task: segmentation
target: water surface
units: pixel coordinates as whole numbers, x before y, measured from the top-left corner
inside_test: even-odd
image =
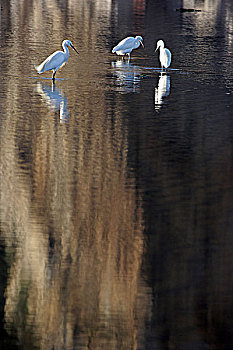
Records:
[[[233,197],[233,103],[232,58],[233,8],[231,0],[195,1],[117,1],[103,0],[90,2],[64,1],[10,1],[2,1],[0,19],[0,62],[1,78],[0,101],[1,164],[0,247],[0,349],[107,349],[145,349],[166,350],[231,349],[233,345],[233,261],[232,257]],[[70,61],[58,74],[54,85],[51,80],[51,72],[38,76],[33,66],[61,47],[62,39],[70,39],[81,54],[70,51]],[[111,53],[112,46],[128,35],[143,35],[145,47],[134,50],[131,61],[121,59]],[[173,53],[171,69],[161,75],[158,57],[154,52],[157,40],[162,38]],[[200,9],[196,13],[175,11],[180,6]]]

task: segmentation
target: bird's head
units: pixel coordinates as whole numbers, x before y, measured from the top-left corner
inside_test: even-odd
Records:
[[[79,53],[75,48],[70,40],[64,40],[62,44],[62,46],[70,46],[73,50],[74,48],[74,52],[75,50],[78,55]]]
[[[144,39],[140,36],[136,36],[135,39],[139,41],[142,46],[144,47],[143,40]]]
[[[157,46],[155,52],[160,48],[158,47],[164,48],[164,44],[163,40],[159,40],[158,42],[157,40]]]

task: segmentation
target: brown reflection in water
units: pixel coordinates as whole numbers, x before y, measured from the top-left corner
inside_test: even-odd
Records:
[[[35,111],[30,107],[30,89],[23,98],[17,84],[13,87],[9,81],[4,103],[7,107],[3,117],[1,140],[1,222],[9,268],[5,297],[5,324],[8,332],[15,331],[21,344],[26,348],[37,345],[41,349],[83,349],[87,348],[118,349],[136,349],[143,336],[144,322],[149,313],[148,294],[139,276],[143,249],[143,234],[142,211],[139,198],[135,191],[135,180],[127,167],[127,131],[122,125],[122,115],[111,110],[111,117],[106,113],[105,92],[100,89],[97,93],[87,89],[80,100],[78,117],[70,119],[68,125],[60,125],[58,113],[49,111],[42,101]]]
[[[138,328],[144,319],[144,311],[140,311],[137,307],[139,276],[143,246],[143,236],[142,211],[140,205],[136,204],[135,181],[127,169],[127,133],[122,132],[121,115],[115,115],[114,126],[105,113],[104,102],[97,105],[94,100],[89,106],[89,110],[83,109],[77,122],[70,123],[69,128],[59,124],[51,115],[42,114],[36,133],[28,125],[28,134],[17,120],[17,115],[7,112],[3,123],[1,143],[1,197],[2,202],[1,219],[7,254],[10,258],[5,311],[7,328],[16,329],[21,342],[26,346],[28,340],[31,345],[32,339],[27,340],[27,333],[35,334],[35,342],[41,349],[60,348],[86,347],[119,348],[136,349]],[[31,163],[26,160],[27,154],[20,154],[21,143],[25,136]],[[103,94],[101,100],[105,100]],[[145,307],[140,305],[141,310]]]
[[[139,274],[143,249],[143,234],[142,209],[135,188],[135,179],[127,168],[127,131],[122,125],[122,115],[112,110],[108,116],[105,93],[101,87],[102,82],[93,78],[97,64],[86,59],[96,43],[100,27],[89,25],[94,21],[101,26],[110,17],[111,7],[104,1],[93,8],[86,3],[84,19],[82,6],[77,7],[73,1],[65,10],[54,1],[43,5],[39,2],[25,8],[26,2],[12,2],[9,11],[9,20],[6,24],[6,30],[11,38],[6,40],[4,67],[7,78],[4,82],[4,95],[1,102],[5,106],[1,127],[1,227],[8,267],[8,277],[5,292],[5,327],[9,333],[15,332],[23,348],[58,349],[110,349],[136,349],[139,343],[143,341],[144,322],[149,313],[150,304],[147,299],[148,292]],[[48,53],[48,49],[59,49],[53,42],[59,43],[69,32],[78,42],[78,19],[83,25],[80,45],[83,51],[79,58],[80,70],[77,74],[77,61],[71,59],[62,74],[75,76],[81,72],[78,90],[74,89],[66,96],[71,105],[70,112],[71,116],[67,125],[60,125],[58,112],[52,112],[38,95],[32,95],[36,84],[25,76],[35,74],[33,66]],[[64,27],[64,15],[67,11],[76,14],[71,16]],[[40,48],[44,36],[46,44]]]

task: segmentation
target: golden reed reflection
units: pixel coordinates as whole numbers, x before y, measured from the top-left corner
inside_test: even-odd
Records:
[[[137,349],[139,343],[143,341],[145,319],[149,317],[149,292],[140,276],[143,248],[143,213],[140,201],[140,195],[136,192],[134,175],[127,168],[128,137],[126,127],[122,125],[122,114],[109,105],[104,88],[83,82],[79,87],[79,102],[76,101],[75,90],[70,95],[66,94],[71,106],[69,122],[65,125],[60,124],[56,109],[52,113],[41,99],[36,105],[36,110],[32,109],[31,95],[33,80],[28,80],[29,88],[19,75],[16,80],[11,79],[5,82],[5,90],[4,103],[6,107],[1,130],[1,226],[8,266],[8,277],[5,292],[5,326],[9,333],[14,332],[24,348],[55,349]],[[20,64],[19,59],[9,56],[8,67],[14,65],[17,73]],[[38,87],[43,96],[59,91],[59,87],[55,90],[44,91],[42,84]],[[22,6],[20,13],[30,17],[31,7],[26,11]],[[41,18],[41,7],[37,5],[37,18]],[[73,117],[77,102],[79,109],[77,118]],[[15,26],[23,19],[17,16],[14,20]],[[91,65],[87,74],[93,75]],[[33,25],[37,26],[38,20]]]
[[[103,119],[105,108],[104,103],[97,108],[93,103],[88,112],[84,109],[77,125],[73,124],[69,131],[61,126],[57,131],[55,122],[49,118],[43,118],[43,125],[31,141],[31,159],[33,166],[30,172],[20,158],[17,139],[21,132],[8,110],[4,124],[1,148],[2,169],[1,176],[1,192],[4,203],[1,218],[7,253],[11,258],[6,293],[5,319],[7,328],[15,328],[21,342],[26,345],[28,331],[35,335],[34,341],[41,349],[80,348],[114,348],[137,349],[138,324],[144,320],[144,307],[137,305],[140,282],[139,276],[143,247],[143,231],[142,208],[136,203],[135,180],[127,171],[127,134],[123,135],[121,116],[116,115],[114,128],[107,117]],[[77,131],[78,137],[74,138]]]

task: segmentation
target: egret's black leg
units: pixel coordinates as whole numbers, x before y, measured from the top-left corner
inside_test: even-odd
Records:
[[[55,77],[56,71],[54,71],[53,74],[52,78],[53,82],[55,81]]]

